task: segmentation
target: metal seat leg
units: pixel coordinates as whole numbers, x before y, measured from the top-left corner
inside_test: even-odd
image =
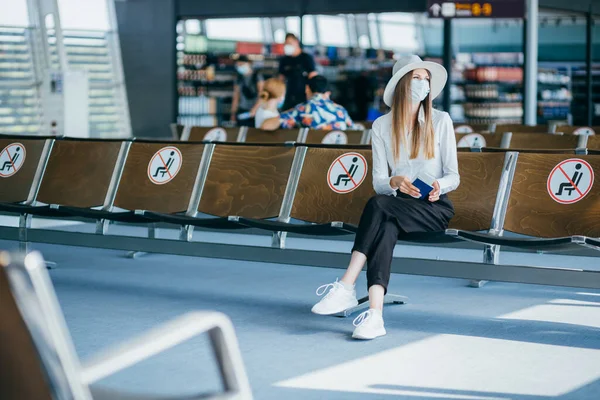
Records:
[[[349,316],[355,313],[365,310],[369,308],[369,298],[370,297],[366,296],[358,299],[358,305],[354,307],[349,308],[341,312],[333,315],[335,316],[344,318]],[[406,304],[408,301],[408,297],[392,294],[386,294],[384,298],[384,305],[395,305]]]
[[[128,258],[135,259],[148,254],[150,253],[139,251],[131,251],[126,254],[127,259]],[[147,237],[151,239],[155,239],[156,237],[156,225],[155,223],[148,225],[148,233]]]

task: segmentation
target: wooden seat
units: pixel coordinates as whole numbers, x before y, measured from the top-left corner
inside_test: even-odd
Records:
[[[370,149],[341,149],[308,147],[290,216],[293,218],[309,222],[321,224],[336,221],[357,225],[365,205],[369,199],[375,194],[372,183],[372,153]],[[353,163],[354,156],[360,163],[358,173],[362,171],[362,163],[366,162],[367,167],[362,180],[349,180],[337,182],[338,176],[328,177],[330,169],[334,163],[343,162],[344,168],[349,169]],[[336,161],[342,155],[346,155],[342,160]],[[353,188],[353,191],[346,191]]]
[[[8,400],[29,399],[51,400],[52,396],[44,373],[40,364],[40,360],[30,334],[14,299],[5,269],[8,261],[5,257],[0,257],[0,313],[2,320],[0,327],[0,361],[0,398]]]
[[[248,128],[246,133],[244,142],[249,143],[263,143],[267,144],[272,143],[299,142],[300,140],[300,129],[281,129],[274,131],[265,131],[260,129],[254,128]]]
[[[561,237],[575,235],[584,235],[592,237],[600,237],[600,180],[600,156],[572,156],[549,154],[519,154],[505,221],[505,229],[512,232],[543,238]],[[551,173],[557,166],[566,160],[575,158],[585,160],[593,169],[595,176],[595,180],[589,192],[579,201],[569,204],[562,204],[553,199],[557,191],[548,189],[548,180]],[[571,172],[566,176],[557,169],[555,173],[568,184],[567,176],[572,179]],[[572,196],[566,196],[562,199],[574,198]]]
[[[497,125],[495,129],[494,133],[501,134],[506,132],[519,133],[549,133],[549,127],[546,125],[538,125],[534,126],[514,124],[507,124],[505,125]]]
[[[492,218],[496,204],[496,198],[500,183],[505,158],[505,154],[499,153],[466,153],[460,152],[458,156],[459,171],[461,182],[457,189],[449,193],[449,197],[455,207],[455,215],[450,222],[449,228],[473,231],[479,231],[491,229]]]
[[[0,203],[14,203],[26,201],[33,188],[35,174],[41,162],[45,163],[46,160],[41,160],[45,144],[49,145],[52,143],[46,139],[16,138],[6,138],[0,137]],[[15,156],[18,157],[17,163],[11,162]],[[9,151],[11,155],[11,160],[8,159]]]
[[[233,326],[229,318],[222,313],[207,311],[202,312],[192,311],[180,316],[137,337],[106,350],[89,360],[83,368],[73,344],[43,259],[39,253],[31,253],[25,256],[0,252],[0,314],[2,318],[0,330],[0,397],[4,400],[48,400],[52,399],[137,400],[165,398],[156,394],[137,394],[95,387],[98,381],[170,349],[196,336],[207,333],[219,379],[223,389],[216,393],[200,393],[188,398],[212,400],[229,398],[251,399],[252,395]],[[188,363],[198,362],[196,358],[184,361]]]
[[[589,134],[589,130],[591,127],[592,133],[593,134],[600,135],[600,126],[591,126],[593,127],[579,126],[561,125],[556,127],[556,132],[561,132],[565,134],[574,134],[577,130],[579,135],[581,133],[585,133]]]
[[[479,134],[479,133],[461,134],[457,133],[455,134],[458,147],[500,147],[502,140],[502,134]]]
[[[587,146],[588,149],[593,150],[600,150],[600,135],[594,135],[588,137]]]
[[[351,144],[360,145],[365,131],[359,130],[354,130],[342,131],[336,130],[332,131],[314,130],[309,130],[306,139],[305,143],[312,144],[324,144],[335,145]]]
[[[533,133],[513,133],[510,140],[509,149],[574,149],[578,148],[580,137],[573,135],[540,134]]]
[[[372,183],[371,161],[372,153],[370,149],[344,149],[308,147],[290,214],[291,218],[316,224],[312,230],[310,226],[294,224],[253,224],[252,226],[273,230],[283,230],[311,234],[334,234],[335,229],[339,229],[337,234],[354,232],[359,222],[363,209],[370,198],[375,195]],[[449,195],[455,205],[456,215],[450,224],[450,228],[470,230],[486,230],[490,229],[505,158],[505,154],[459,153],[459,165],[462,182],[458,189]],[[344,179],[344,175],[350,171],[353,163],[359,166],[353,180]],[[433,241],[453,241],[454,239],[437,235]],[[329,230],[324,225],[341,222],[344,226],[331,226]],[[367,165],[366,175],[363,175],[363,162]],[[424,237],[415,235],[415,241],[422,241]],[[344,167],[332,169],[341,162]]]
[[[279,214],[294,157],[295,149],[291,146],[217,145],[213,153],[198,211],[204,213],[222,217],[237,216],[260,219],[275,217]]]
[[[94,140],[56,140],[52,149],[36,200],[48,204],[55,204],[72,207],[89,208],[99,206],[104,204],[122,144],[122,141]]]
[[[188,207],[196,181],[205,145],[201,144],[176,142],[171,143],[165,142],[158,143],[138,142],[133,142],[129,151],[115,200],[114,205],[127,210],[146,210],[161,213],[170,213],[185,212]],[[161,167],[163,162],[170,167],[168,172],[162,174],[163,170],[157,171],[156,169]],[[157,165],[153,161],[156,157],[164,159]],[[173,157],[173,162],[169,163],[169,157]]]
[[[460,123],[454,123],[454,128],[456,133],[462,133],[461,130],[466,129],[470,129],[473,131],[465,133],[489,133],[490,131],[490,126],[487,124],[480,124]]]
[[[578,149],[512,149],[504,148],[488,147],[480,149],[481,152],[494,153],[500,153],[513,152],[526,153],[549,154],[578,154]]]
[[[185,127],[184,131],[182,134],[182,140],[192,141],[201,142],[199,141],[230,142],[237,142],[240,128],[209,127],[200,127],[194,126],[192,127]]]

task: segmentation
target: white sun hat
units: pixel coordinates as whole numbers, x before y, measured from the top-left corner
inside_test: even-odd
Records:
[[[436,98],[442,91],[447,81],[447,71],[442,65],[434,62],[424,61],[417,55],[409,55],[401,58],[394,64],[392,76],[386,86],[383,97],[384,103],[391,108],[393,102],[394,92],[397,84],[404,75],[416,69],[426,69],[431,73],[430,90],[430,94],[432,99]]]

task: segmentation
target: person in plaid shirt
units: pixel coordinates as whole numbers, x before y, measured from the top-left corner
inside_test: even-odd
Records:
[[[335,103],[329,98],[328,83],[327,79],[322,76],[318,75],[308,80],[306,91],[308,100],[287,111],[281,113],[279,117],[275,117],[268,120],[263,123],[262,128],[268,130],[275,130],[279,128],[286,128],[290,129],[294,128],[305,127],[322,130],[343,130],[352,129],[354,124],[347,111],[344,107]]]

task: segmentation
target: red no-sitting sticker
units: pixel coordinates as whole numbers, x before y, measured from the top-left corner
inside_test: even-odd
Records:
[[[20,143],[11,143],[0,152],[0,178],[7,178],[17,173],[24,163],[26,155],[26,151],[24,145]]]
[[[584,160],[580,159],[569,159],[560,163],[553,169],[549,175],[547,183],[547,190],[552,199],[561,204],[573,204],[583,199],[590,191],[594,182],[594,171],[590,164]]]
[[[346,153],[338,157],[331,165],[327,175],[328,185],[334,192],[342,194],[348,193],[353,191],[361,185],[365,178],[368,170],[367,162],[363,155],[353,152],[351,153]]]
[[[148,165],[148,177],[152,183],[159,185],[165,184],[171,181],[178,173],[182,164],[182,155],[179,149],[173,146],[169,146],[161,149],[153,155]]]

